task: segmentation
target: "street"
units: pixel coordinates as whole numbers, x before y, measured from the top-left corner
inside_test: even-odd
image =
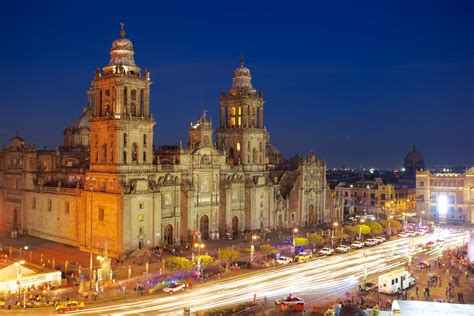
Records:
[[[254,293],[258,301],[267,296],[267,311],[275,310],[273,303],[274,299],[292,293],[306,300],[307,311],[311,305],[322,305],[334,301],[348,291],[357,287],[363,276],[365,263],[368,279],[375,279],[380,274],[406,265],[409,255],[410,239],[412,247],[411,255],[414,261],[418,258],[428,259],[437,258],[443,250],[458,246],[467,240],[468,234],[459,232],[451,233],[447,232],[442,243],[438,244],[431,250],[425,250],[419,246],[439,238],[439,234],[431,234],[418,237],[392,240],[375,247],[352,251],[346,254],[336,255],[317,259],[308,263],[288,265],[250,273],[235,277],[208,283],[175,295],[167,295],[161,294],[152,299],[126,299],[119,302],[100,303],[77,313],[81,314],[134,314],[138,313],[153,314],[174,314],[182,312],[184,307],[188,307],[195,311],[230,305],[235,303],[254,300]],[[44,309],[24,311],[28,313],[45,313]],[[364,253],[368,254],[366,259]]]

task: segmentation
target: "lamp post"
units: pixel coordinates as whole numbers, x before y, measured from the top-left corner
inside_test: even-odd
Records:
[[[337,229],[338,223],[339,222],[334,222],[333,225],[332,235],[331,240],[331,244],[333,247],[333,242],[335,234],[335,230]]]
[[[200,276],[201,270],[201,260],[202,262],[201,253],[201,248],[202,250],[205,246],[204,243],[200,242],[196,243],[194,245],[195,248],[198,248],[198,255],[197,266],[197,270]]]
[[[20,260],[20,261],[15,263],[15,264],[18,268],[17,282],[18,286],[18,301],[21,306],[21,265],[25,264],[25,262],[24,260]]]
[[[254,244],[258,237],[257,235],[252,235],[251,239],[251,243],[250,256],[251,254],[250,262],[253,262],[254,258],[255,250]]]

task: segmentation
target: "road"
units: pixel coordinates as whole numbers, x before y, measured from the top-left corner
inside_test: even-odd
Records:
[[[125,301],[106,303],[85,309],[77,314],[150,314],[176,315],[181,313],[184,307],[189,307],[194,311],[225,306],[241,302],[253,300],[255,293],[258,299],[268,297],[268,308],[272,308],[273,300],[291,293],[301,297],[306,300],[307,305],[320,304],[328,300],[334,300],[359,284],[365,272],[368,279],[372,279],[381,273],[405,266],[411,254],[413,261],[420,257],[426,259],[438,257],[446,249],[459,246],[468,239],[468,232],[443,232],[418,237],[392,240],[378,246],[352,251],[346,254],[339,254],[328,257],[323,257],[307,263],[293,264],[255,272],[228,279],[208,283],[175,295],[160,295],[155,298],[142,300],[137,299]],[[438,239],[442,235],[445,241],[436,245],[432,250],[424,250],[421,246],[429,241]]]

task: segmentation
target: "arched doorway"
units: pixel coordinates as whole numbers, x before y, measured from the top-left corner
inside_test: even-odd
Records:
[[[201,217],[200,222],[200,226],[201,240],[208,240],[209,238],[209,219],[207,215],[205,215]]]
[[[278,221],[277,226],[280,230],[283,226],[283,215],[281,214],[278,215]]]
[[[308,217],[308,223],[309,225],[313,225],[315,222],[314,206],[311,204],[309,207],[308,214],[309,212]]]
[[[172,245],[173,243],[173,227],[171,224],[167,224],[164,229],[164,240],[167,245]]]
[[[239,220],[237,216],[234,216],[232,220],[232,229],[233,237],[237,237],[239,232]]]

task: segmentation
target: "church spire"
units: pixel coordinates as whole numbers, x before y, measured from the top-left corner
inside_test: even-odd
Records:
[[[243,52],[241,52],[240,59],[240,67],[244,67],[245,60],[244,59]]]
[[[122,22],[120,22],[120,30],[119,35],[120,33],[121,38],[124,38],[126,33],[125,34],[125,30],[124,28],[125,24]]]

